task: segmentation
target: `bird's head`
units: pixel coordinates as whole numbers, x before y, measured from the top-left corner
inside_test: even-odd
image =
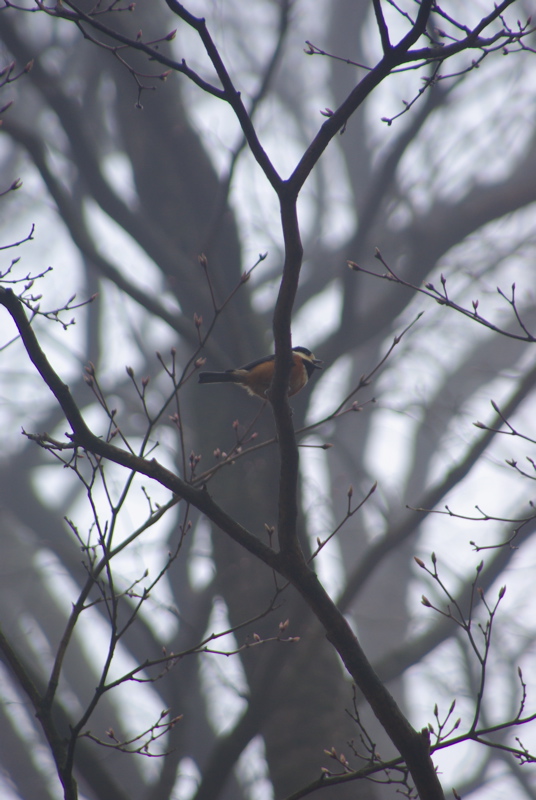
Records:
[[[312,365],[313,368],[318,369],[322,369],[321,365],[323,362],[315,357],[313,353],[307,348],[301,346],[293,347],[293,352],[298,354],[303,360]]]

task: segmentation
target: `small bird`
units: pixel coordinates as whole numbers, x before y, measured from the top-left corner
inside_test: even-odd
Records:
[[[200,372],[199,377],[199,383],[221,383],[230,382],[238,384],[247,390],[250,395],[256,395],[266,400],[266,393],[271,384],[275,366],[275,355],[270,355],[237,368],[228,370],[224,372]],[[314,357],[313,353],[307,348],[299,346],[292,349],[293,363],[290,374],[288,395],[292,396],[298,392],[305,386],[315,369],[321,369],[322,362]]]

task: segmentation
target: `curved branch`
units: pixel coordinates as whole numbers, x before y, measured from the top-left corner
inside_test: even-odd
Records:
[[[23,305],[12,290],[0,287],[0,305],[4,306],[13,318],[30,359],[53,394],[61,407],[73,431],[71,438],[75,446],[80,447],[127,468],[145,475],[167,488],[180,498],[186,500],[203,513],[224,532],[255,556],[274,569],[278,569],[278,561],[276,553],[228,515],[212,499],[205,488],[197,489],[181,479],[154,459],[148,460],[106,442],[91,432],[72,396],[68,386],[62,382],[45,355],[26,316]]]
[[[251,151],[273,188],[279,192],[282,181],[266,152],[261,144],[249,115],[241,98],[240,92],[236,90],[217,48],[209,32],[204,18],[196,17],[185,9],[183,5],[176,0],[165,0],[171,11],[182,19],[197,32],[214,67],[222,84],[224,92],[222,98],[232,107],[244,133]]]

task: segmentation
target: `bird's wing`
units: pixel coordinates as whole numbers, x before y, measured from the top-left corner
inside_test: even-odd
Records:
[[[239,370],[249,371],[257,366],[275,360],[275,355],[270,355],[256,360],[249,363],[236,369]]]

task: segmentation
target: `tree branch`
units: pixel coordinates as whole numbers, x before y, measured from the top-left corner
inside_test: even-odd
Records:
[[[211,498],[205,488],[197,489],[181,479],[154,459],[149,460],[142,458],[108,443],[93,434],[87,426],[68,388],[53,369],[41,348],[26,315],[21,302],[11,290],[0,287],[0,304],[6,308],[13,318],[30,359],[59,403],[70,425],[73,432],[70,436],[74,444],[122,466],[150,477],[171,491],[180,498],[186,500],[205,514],[216,525],[235,541],[269,566],[276,569],[278,564],[276,555],[272,549],[263,543],[224,512]]]

